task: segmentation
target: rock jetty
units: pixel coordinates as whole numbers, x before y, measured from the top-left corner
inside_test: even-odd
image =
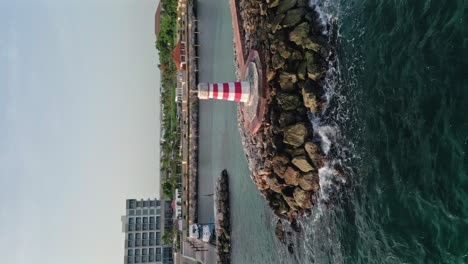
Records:
[[[230,234],[230,216],[229,193],[229,189],[228,174],[226,170],[223,170],[219,179],[218,180],[216,190],[217,221],[216,240],[218,257],[217,262],[219,264],[226,264],[230,263],[230,243],[231,239]]]
[[[309,118],[311,114],[320,115],[326,106],[323,87],[328,67],[328,59],[334,52],[329,44],[326,26],[321,24],[318,13],[309,5],[307,0],[238,0],[237,5],[238,9],[239,25],[243,25],[241,30],[243,47],[247,54],[251,48],[259,51],[267,79],[267,106],[261,127],[254,136],[244,129],[244,120],[240,110],[238,116],[240,129],[244,147],[252,174],[251,177],[277,216],[290,221],[310,210],[316,202],[320,187],[318,170],[326,163],[327,158],[320,146],[320,140],[315,134]]]

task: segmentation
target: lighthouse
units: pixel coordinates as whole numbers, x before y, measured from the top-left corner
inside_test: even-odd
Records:
[[[207,100],[213,99],[218,100],[230,101],[239,103],[239,108],[242,114],[245,126],[250,133],[255,134],[260,127],[265,114],[266,103],[266,95],[265,86],[266,80],[264,80],[265,76],[263,73],[261,62],[257,51],[252,50],[245,64],[243,62],[240,73],[241,79],[233,82],[228,82],[198,83],[198,99]]]
[[[259,88],[258,78],[259,74],[256,64],[250,61],[244,71],[243,79],[238,81],[232,82],[223,82],[219,83],[215,82],[211,83],[199,83],[197,89],[198,87],[198,98],[206,100],[207,99],[213,99],[237,102],[239,103],[243,103],[247,105],[251,104],[255,98]]]
[[[246,103],[249,101],[251,88],[249,81],[239,81],[235,82],[215,83],[198,83],[198,95],[199,99],[214,99]]]

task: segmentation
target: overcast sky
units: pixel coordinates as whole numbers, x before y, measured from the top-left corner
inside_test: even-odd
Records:
[[[159,78],[157,53],[154,47],[154,15],[158,0],[0,0],[0,242],[1,263],[27,264],[112,264],[123,263],[124,245],[120,216],[125,213],[125,198],[145,198],[159,196]]]

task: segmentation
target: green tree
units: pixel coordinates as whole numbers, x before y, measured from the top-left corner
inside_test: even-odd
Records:
[[[166,199],[172,199],[173,195],[174,186],[173,186],[172,182],[168,179],[169,180],[165,180],[162,184],[162,188],[163,194]]]
[[[163,236],[162,239],[164,243],[165,244],[169,245],[172,244],[174,238],[177,232],[175,226],[173,226],[169,228],[166,228]]]
[[[161,0],[160,30],[155,43],[155,46],[159,53],[159,67],[161,75],[161,111],[163,115],[161,122],[162,129],[164,130],[164,135],[161,142],[161,169],[170,173],[175,174],[181,169],[180,164],[181,157],[177,152],[180,141],[180,125],[176,117],[177,110],[177,106],[174,101],[175,93],[177,72],[173,57],[173,51],[176,45],[177,35],[177,0]],[[171,177],[171,179],[161,182],[163,193],[166,198],[172,198],[174,190],[177,186],[175,177]]]

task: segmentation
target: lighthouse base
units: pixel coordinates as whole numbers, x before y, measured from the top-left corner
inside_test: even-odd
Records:
[[[252,50],[249,55],[242,72],[245,81],[249,81],[250,85],[250,94],[248,102],[240,104],[245,124],[246,129],[252,134],[256,134],[261,125],[261,124],[264,119],[266,104],[266,86],[265,75],[262,69],[262,65],[257,51]]]

